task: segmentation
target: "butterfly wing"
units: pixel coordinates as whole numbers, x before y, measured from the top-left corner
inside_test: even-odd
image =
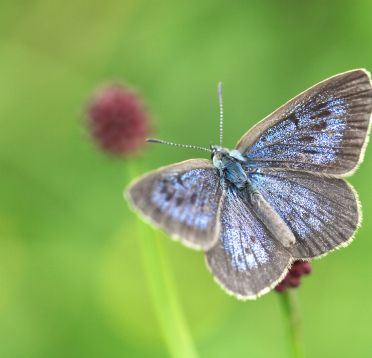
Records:
[[[192,159],[155,170],[135,181],[127,190],[127,196],[133,207],[156,226],[165,230],[188,246],[198,249],[208,249],[214,244],[217,238],[216,234],[218,227],[217,213],[222,190],[219,184],[219,177],[210,161],[203,159]]]
[[[265,173],[250,174],[251,183],[269,203],[291,230],[296,238],[296,242],[289,250],[295,259],[307,259],[322,255],[336,248],[347,245],[351,240],[361,220],[356,194],[352,187],[342,179],[320,176],[309,173],[290,171],[273,171]]]
[[[288,169],[308,171],[340,176],[348,175],[356,168],[361,159],[368,134],[372,108],[372,90],[369,73],[364,70],[354,70],[337,75],[317,84],[291,100],[257,124],[240,139],[236,148],[247,158],[249,167]]]
[[[207,265],[217,281],[226,291],[242,299],[253,299],[267,292],[282,280],[288,269],[291,259],[290,253],[273,237],[256,215],[248,197],[244,191],[237,191],[234,187],[230,187],[224,192],[220,207],[220,226],[219,239],[214,247],[206,252]]]

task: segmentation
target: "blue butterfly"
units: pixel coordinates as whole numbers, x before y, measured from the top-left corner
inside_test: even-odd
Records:
[[[193,159],[161,168],[145,175],[131,184],[126,193],[130,204],[144,217],[189,247],[204,250],[208,267],[219,284],[229,293],[243,299],[253,299],[267,292],[278,284],[285,276],[293,261],[310,259],[324,255],[351,242],[361,220],[361,211],[356,191],[342,178],[353,173],[362,160],[367,142],[372,108],[372,89],[369,72],[359,69],[337,75],[321,82],[300,94],[258,123],[241,138],[233,151],[222,147],[222,93],[219,85],[220,111],[220,145],[214,145],[209,148],[178,144],[155,139],[149,141],[204,150],[211,153],[211,159]]]

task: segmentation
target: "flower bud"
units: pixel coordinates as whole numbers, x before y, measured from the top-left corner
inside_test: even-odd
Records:
[[[87,110],[87,123],[92,137],[97,145],[107,153],[118,156],[128,156],[132,154],[142,147],[145,143],[145,139],[149,134],[149,118],[148,114],[145,110],[140,97],[132,90],[120,85],[110,85],[101,89],[94,95],[89,104]]]
[[[278,293],[282,293],[283,292],[288,288],[294,288],[299,287],[301,283],[301,279],[302,275],[305,275],[310,274],[311,270],[311,266],[310,262],[298,260],[292,264],[292,266],[285,277],[275,288],[275,289]]]

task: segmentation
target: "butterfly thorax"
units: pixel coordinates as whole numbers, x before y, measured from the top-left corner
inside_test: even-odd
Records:
[[[250,185],[248,177],[245,171],[242,166],[242,164],[245,160],[241,153],[236,150],[230,150],[217,146],[211,146],[212,152],[212,159],[214,167],[218,170],[220,177],[225,179],[231,184],[235,186],[239,189],[243,189]]]
[[[244,201],[250,204],[252,208],[261,221],[277,240],[283,244],[283,246],[288,247],[294,244],[295,238],[289,228],[281,218],[259,192],[252,185],[245,170],[242,165],[246,160],[238,150],[230,150],[216,146],[212,146],[212,158],[213,164],[218,171],[223,182],[232,185],[238,189],[237,195]]]

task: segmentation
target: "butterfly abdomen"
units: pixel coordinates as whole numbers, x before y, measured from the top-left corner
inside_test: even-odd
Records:
[[[255,212],[261,221],[271,233],[275,239],[281,243],[285,247],[290,247],[297,241],[293,233],[287,225],[278,214],[271,206],[263,197],[260,193],[256,191],[252,191],[250,194],[250,201],[253,207]]]

